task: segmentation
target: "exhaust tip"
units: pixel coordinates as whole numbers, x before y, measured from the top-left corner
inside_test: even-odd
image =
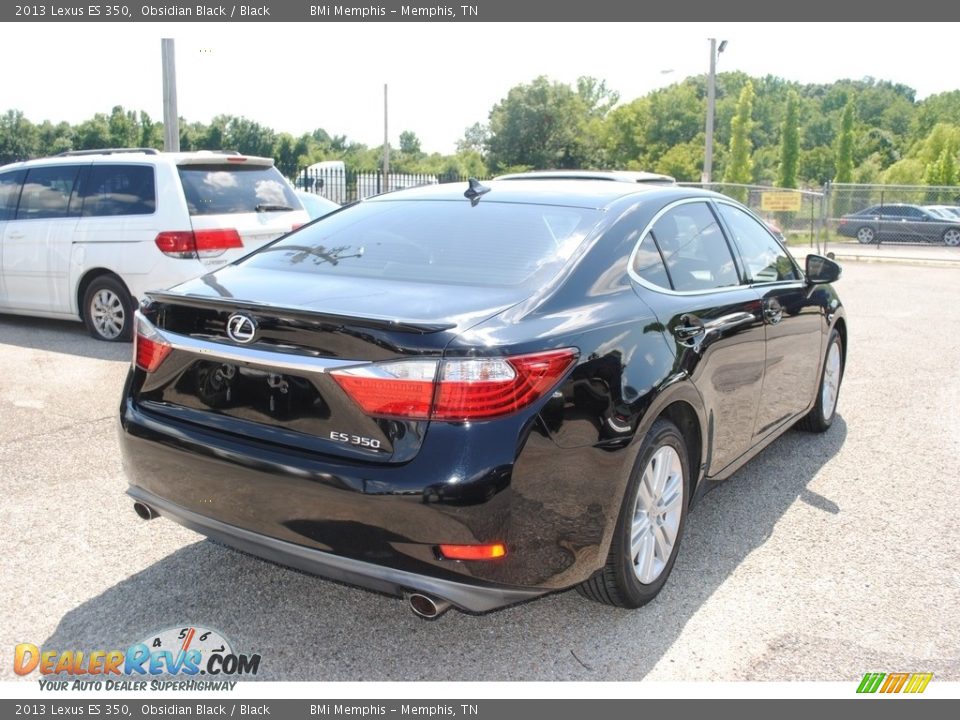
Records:
[[[419,617],[430,620],[436,619],[446,612],[452,606],[449,602],[420,593],[407,593],[406,599],[412,611]]]
[[[158,513],[146,504],[139,502],[135,502],[133,507],[136,514],[143,520],[150,520],[158,517]]]

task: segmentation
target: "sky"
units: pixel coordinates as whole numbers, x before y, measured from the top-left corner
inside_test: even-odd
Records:
[[[0,112],[18,108],[32,121],[79,122],[119,105],[162,119],[161,37],[175,38],[179,115],[189,121],[209,122],[217,114],[241,115],[274,129],[298,135],[319,128],[372,146],[384,141],[384,83],[389,86],[388,125],[391,145],[398,146],[401,131],[414,131],[426,152],[452,153],[466,126],[486,121],[490,110],[512,87],[541,75],[569,84],[585,74],[603,80],[626,101],[708,70],[710,36],[729,41],[718,62],[718,72],[741,70],[755,77],[770,74],[801,82],[831,82],[838,79],[871,77],[903,83],[916,89],[919,98],[960,87],[956,61],[957,23],[872,24],[816,23],[462,23],[274,23],[252,24],[177,23],[99,24],[18,24],[0,46],[0,67],[20,69],[4,72],[0,85]]]

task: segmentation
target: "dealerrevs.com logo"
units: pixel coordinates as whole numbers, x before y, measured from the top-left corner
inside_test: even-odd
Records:
[[[918,694],[923,693],[933,676],[933,673],[866,673],[857,689],[856,693],[869,694],[877,693],[886,694]]]
[[[31,643],[17,644],[14,654],[14,672],[22,676],[37,672],[45,676],[55,676],[57,680],[40,681],[46,689],[87,689],[77,686],[77,681],[87,680],[86,685],[100,685],[102,680],[108,687],[91,687],[95,689],[139,690],[146,689],[146,681],[123,682],[110,679],[114,676],[138,677],[183,676],[191,678],[193,683],[151,681],[149,689],[231,689],[237,683],[220,680],[224,676],[256,676],[262,657],[258,654],[237,654],[227,639],[217,631],[197,626],[181,626],[154,633],[122,650],[94,650],[90,651],[43,649]],[[205,681],[197,681],[197,676],[206,676]]]

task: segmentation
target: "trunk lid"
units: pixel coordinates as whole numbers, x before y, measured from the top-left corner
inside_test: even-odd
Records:
[[[247,268],[242,263],[185,283],[173,291],[149,293],[150,302],[143,310],[144,319],[172,348],[155,373],[135,373],[134,400],[143,408],[176,421],[197,424],[255,443],[326,454],[362,462],[390,463],[410,461],[418,452],[430,422],[399,417],[370,417],[329,373],[339,369],[400,360],[439,361],[446,346],[460,331],[517,303],[525,293],[514,289],[475,288],[473,292],[411,283],[325,277]],[[244,344],[244,333],[230,332],[231,318],[245,318],[255,327],[254,337]]]

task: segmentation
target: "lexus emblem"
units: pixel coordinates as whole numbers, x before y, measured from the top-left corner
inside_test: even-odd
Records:
[[[247,344],[253,341],[255,337],[257,328],[256,322],[250,317],[244,314],[237,313],[230,316],[227,321],[226,328],[227,334],[231,340],[241,344]]]

